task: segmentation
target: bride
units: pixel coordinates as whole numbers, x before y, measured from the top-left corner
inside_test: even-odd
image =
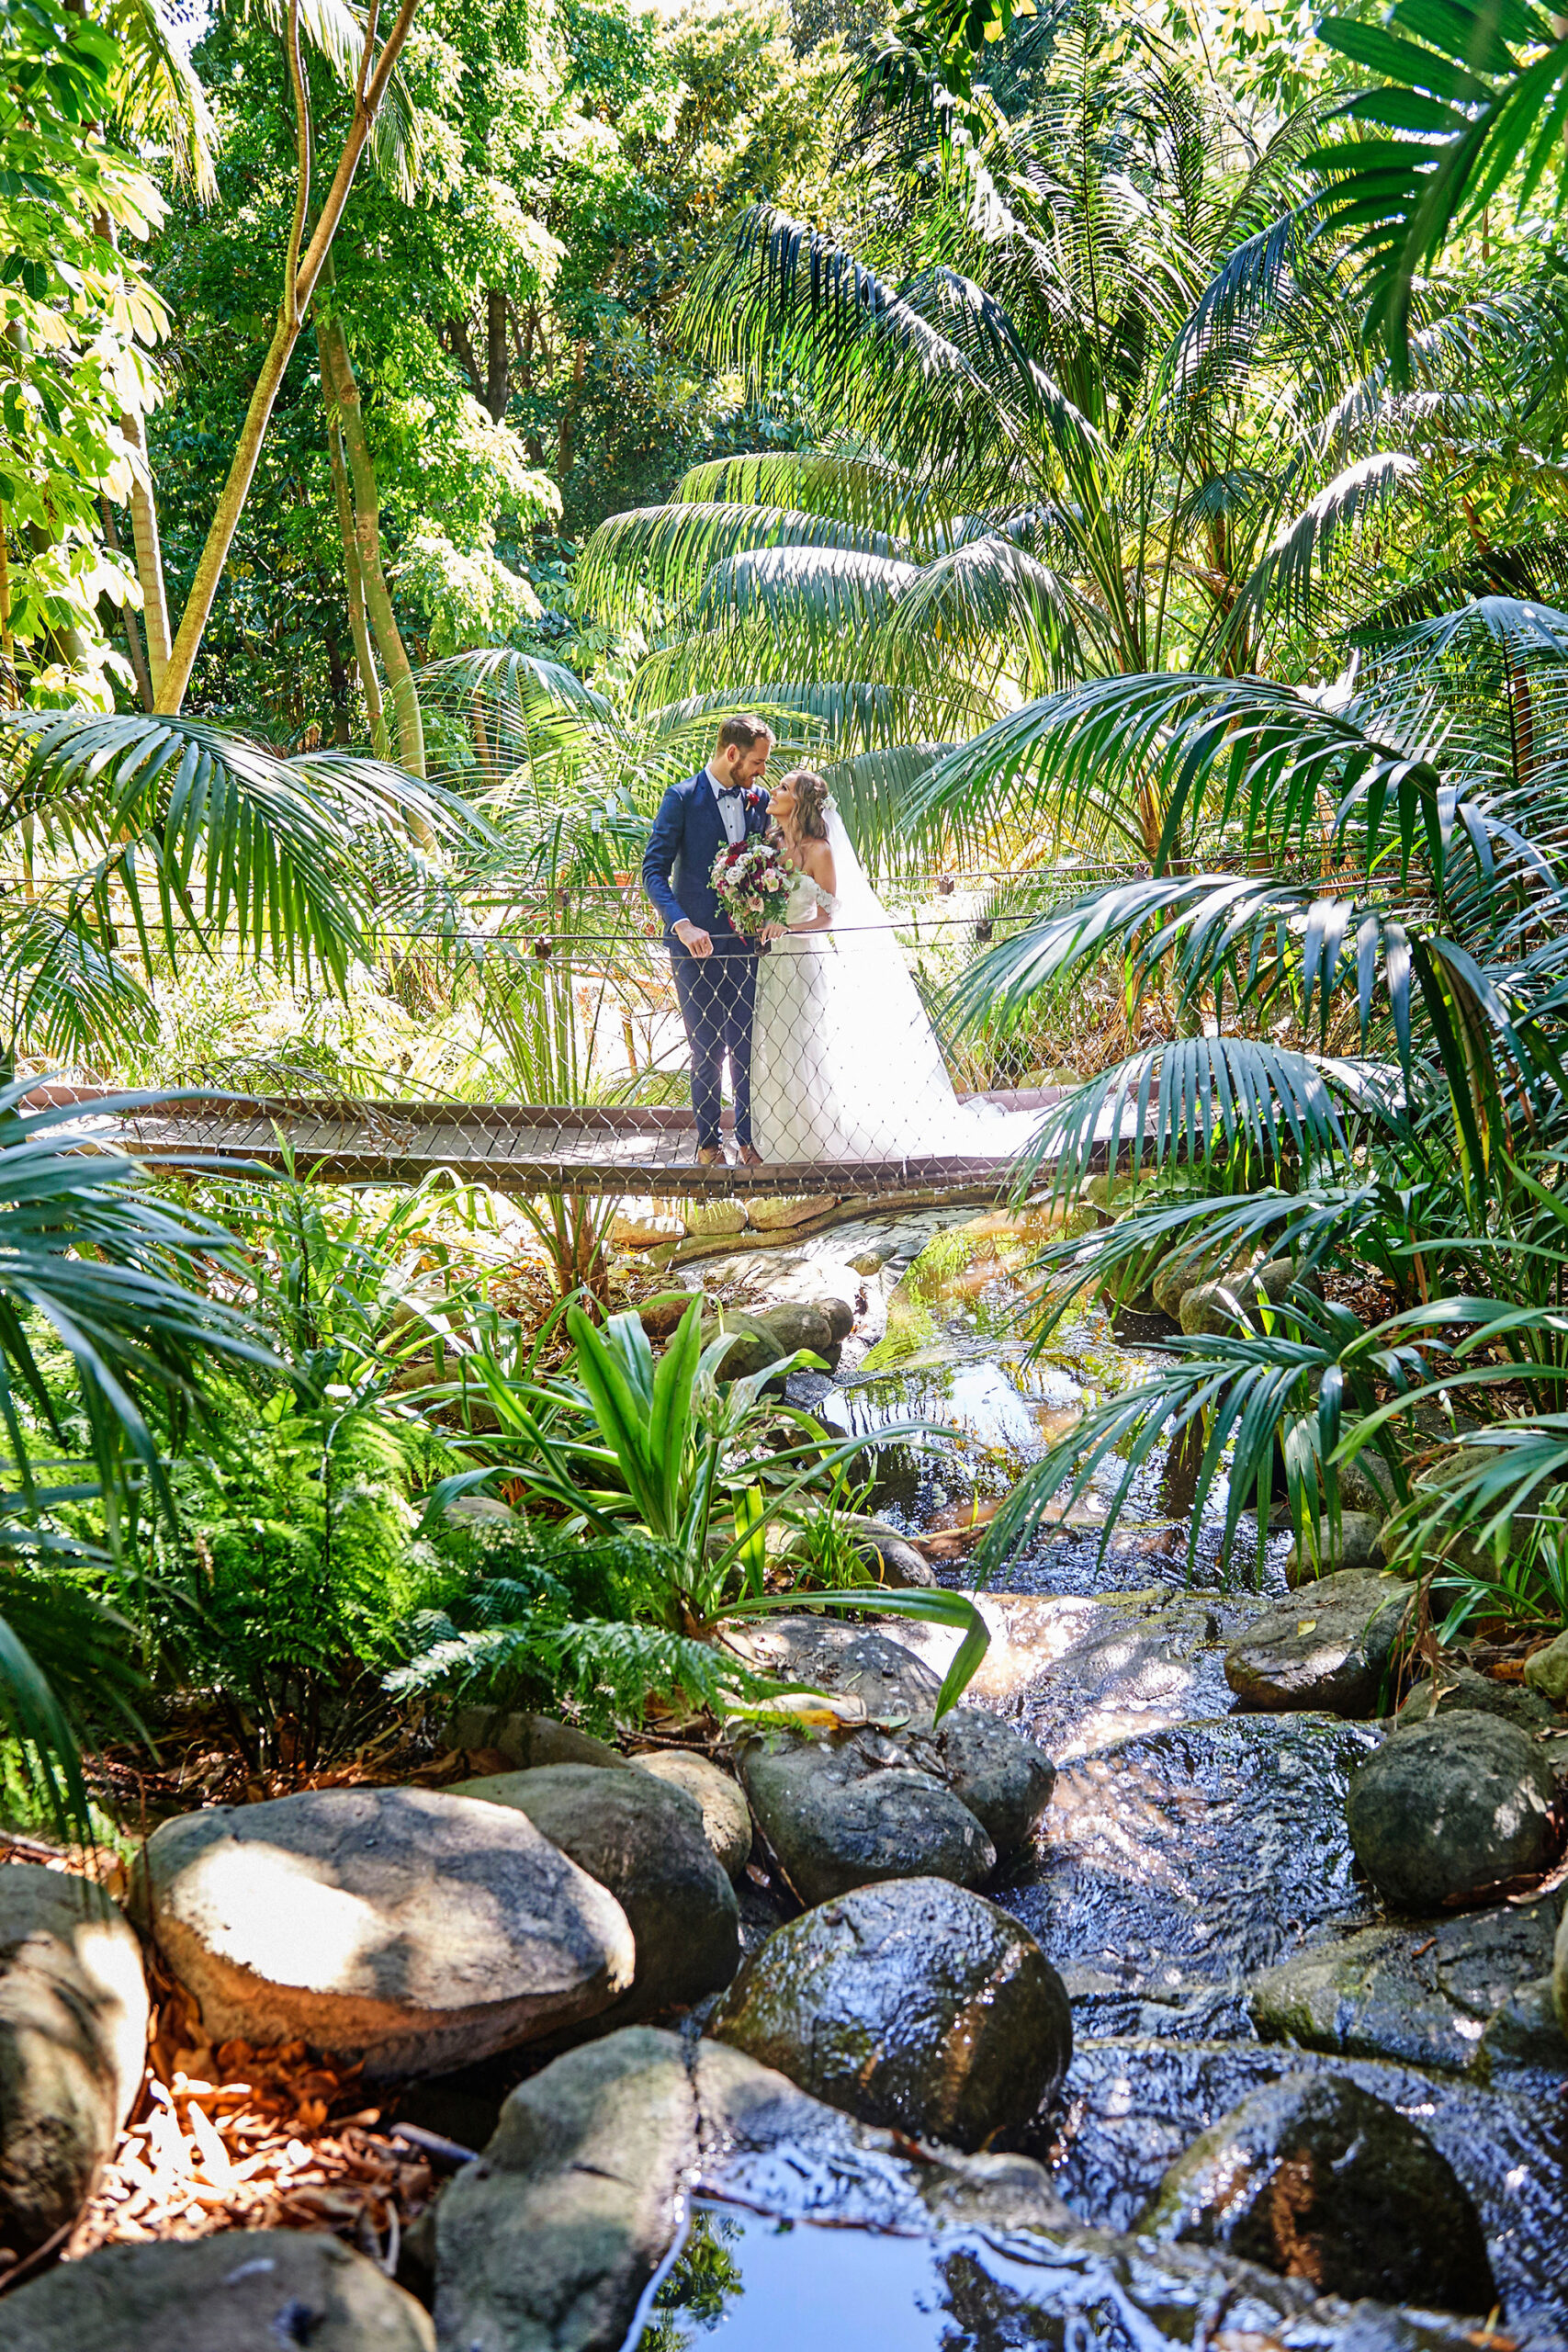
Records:
[[[768,801],[781,849],[799,876],[785,910],[786,928],[759,962],[750,1082],[755,1142],[765,1162],[963,1158],[998,1161],[1018,1154],[1041,1125],[1037,1112],[1008,1113],[982,1101],[959,1102],[886,910],[869,883],[820,775],[803,768],[784,775]]]

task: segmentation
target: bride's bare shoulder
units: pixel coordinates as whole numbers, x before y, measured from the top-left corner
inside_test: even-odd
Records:
[[[830,847],[825,840],[808,839],[802,842],[803,865],[809,876],[831,896],[835,892],[836,883],[835,865]]]

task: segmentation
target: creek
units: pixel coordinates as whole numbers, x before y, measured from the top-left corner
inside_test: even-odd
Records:
[[[990,1895],[1030,1928],[1072,1996],[1076,2055],[1060,2096],[1021,2144],[1045,2163],[1074,2217],[1095,2229],[1128,2231],[1178,2154],[1247,2095],[1282,2075],[1333,2066],[1415,2120],[1450,2162],[1481,2216],[1510,2343],[1560,2346],[1568,2317],[1568,2077],[1531,2039],[1506,2039],[1514,1988],[1550,1967],[1552,1902],[1403,1929],[1388,1922],[1352,1864],[1343,1810],[1348,1774],[1385,1736],[1382,1726],[1320,1713],[1236,1713],[1221,1668],[1225,1643],[1282,1589],[1285,1538],[1247,1535],[1223,1552],[1224,1492],[1211,1499],[1190,1561],[1192,1487],[1179,1459],[1148,1475],[1108,1546],[1101,1488],[1012,1565],[985,1600],[993,1645],[971,1694],[1047,1749],[1059,1771],[1038,1852]],[[791,1393],[834,1428],[861,1430],[922,1417],[962,1430],[962,1447],[890,1448],[871,1505],[908,1532],[951,1538],[942,1580],[964,1585],[964,1532],[1088,1403],[1147,1378],[1150,1338],[1118,1337],[1099,1307],[1077,1314],[1032,1361],[1020,1327],[1031,1238],[966,1211],[931,1211],[845,1227],[799,1246],[705,1266],[709,1280],[745,1284],[753,1301],[864,1290],[864,1306],[836,1376],[795,1374]],[[953,2352],[1045,2342],[1079,2346],[1206,2337],[1208,2324],[1168,2280],[1152,2298],[1164,2316],[1152,2331],[1102,2263],[1043,2254],[980,2233],[911,2241],[820,2227],[806,2215],[705,2204],[629,2341],[643,2352],[778,2352],[800,2340]],[[1348,1998],[1309,2047],[1287,2038],[1293,1969],[1342,1962],[1349,1984],[1379,1956],[1378,1995]],[[941,1664],[942,1641],[887,1628]]]

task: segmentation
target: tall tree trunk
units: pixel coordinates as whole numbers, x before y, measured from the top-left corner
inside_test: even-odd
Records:
[[[130,503],[136,571],[142,590],[147,665],[154,695],[160,688],[170,657],[170,625],[155,495],[148,462],[142,418],[129,410],[121,417],[121,431],[141,458],[141,469],[133,476]]]
[[[356,83],[353,120],[313,234],[302,252],[301,243],[310,189],[311,127],[299,44],[299,0],[289,0],[287,42],[297,122],[297,194],[285,262],[283,298],[271,341],[252,396],[231,465],[207,538],[157,699],[156,708],[170,715],[180,710],[255,469],[274,403],[348,198],[358,164],[419,2],[402,0],[372,75],[378,10],[372,0]]]
[[[8,707],[18,707],[21,699],[16,664],[10,590],[8,545],[9,522],[4,507],[0,507],[0,687]]]
[[[322,379],[328,402],[328,438],[335,502],[344,552],[346,592],[356,661],[364,690],[373,748],[378,757],[388,758],[389,748],[379,684],[367,619],[363,578],[337,407],[330,390],[332,373],[322,349]],[[321,345],[321,326],[318,319],[318,342]]]
[[[486,403],[493,424],[500,425],[504,418],[510,396],[507,300],[503,291],[491,289],[486,293],[487,321],[487,364]]]
[[[563,489],[573,462],[576,423],[585,373],[588,341],[584,337],[576,344],[570,386],[558,428],[557,486]]]
[[[134,610],[128,604],[121,610],[131,669],[136,678],[139,695],[144,710],[151,713],[154,706],[154,687]],[[100,501],[107,544],[113,553],[121,552],[111,501],[105,493]]]
[[[346,747],[351,741],[348,674],[334,631],[329,622],[323,628],[323,642],[328,661],[333,721],[333,741],[340,748]]]
[[[354,526],[366,604],[396,715],[401,763],[412,774],[423,779],[425,769],[422,718],[413,675],[398,628],[381,561],[378,488],[347,344],[340,316],[318,311],[317,331],[322,359],[324,385],[341,427],[353,492]],[[322,282],[331,285],[330,266]]]

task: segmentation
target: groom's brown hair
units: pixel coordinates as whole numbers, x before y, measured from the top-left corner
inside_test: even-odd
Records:
[[[765,737],[771,745],[774,741],[773,729],[764,721],[752,714],[742,713],[730,715],[721,724],[717,739],[717,749],[721,751],[733,746],[749,752],[761,738]]]

